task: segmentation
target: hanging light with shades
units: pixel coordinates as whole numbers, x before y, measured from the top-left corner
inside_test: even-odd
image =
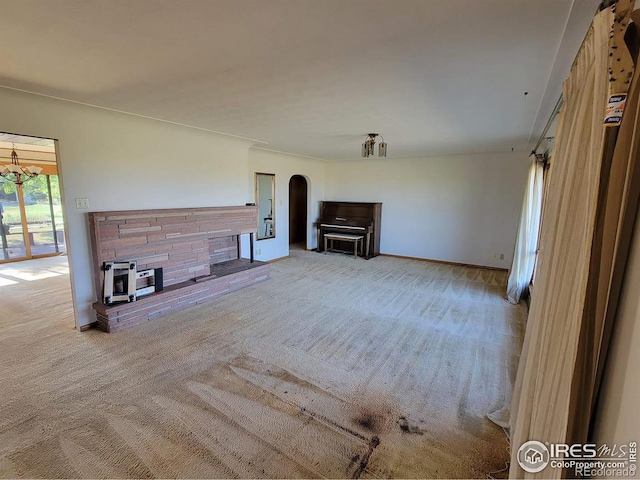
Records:
[[[0,166],[0,175],[3,177],[19,186],[23,184],[26,181],[36,177],[42,171],[41,167],[32,166],[26,167],[20,166],[19,159],[15,149],[15,144],[12,144],[11,160],[11,164]]]
[[[387,144],[382,136],[376,133],[369,133],[365,141],[362,145],[362,157],[368,157],[374,155],[374,147],[376,143],[376,139],[379,135],[383,141],[378,144],[378,157],[386,157],[387,148]]]

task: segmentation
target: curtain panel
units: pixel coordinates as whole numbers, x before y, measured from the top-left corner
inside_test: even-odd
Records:
[[[612,83],[619,74],[612,67],[623,54],[624,44],[611,46],[627,23],[632,1],[620,0],[617,5],[605,9],[597,14],[563,86],[563,106],[556,135],[553,159],[548,175],[548,188],[541,228],[535,292],[532,299],[526,333],[514,391],[511,427],[512,456],[510,470],[510,478],[558,478],[571,473],[548,467],[538,473],[528,473],[518,464],[518,448],[529,440],[553,443],[585,442],[590,419],[593,396],[602,349],[605,310],[612,286],[612,261],[610,256],[615,254],[618,235],[614,229],[613,238],[607,229],[619,220],[622,211],[620,195],[613,195],[622,180],[614,175],[611,168],[618,127],[604,127],[603,123],[609,94]]]
[[[640,152],[640,111],[639,107],[640,87],[640,72],[636,67],[627,97],[624,117],[616,139],[613,155],[604,157],[608,162],[604,162],[598,207],[597,226],[595,232],[590,281],[583,319],[584,328],[581,333],[579,356],[576,370],[588,372],[582,380],[574,380],[571,410],[589,413],[591,422],[581,421],[579,417],[569,424],[569,437],[578,441],[591,440],[590,432],[593,428],[596,402],[605,367],[612,331],[615,327],[618,308],[640,197],[640,172],[638,168],[638,160]],[[635,11],[631,17],[633,21],[627,33],[628,46],[637,66],[637,55],[640,36],[640,11]]]
[[[512,459],[509,476],[556,478],[563,476],[575,476],[575,472],[549,468],[533,474],[525,472],[518,463],[518,447],[528,440],[572,444],[593,441],[593,429],[597,422],[597,405],[602,377],[606,375],[608,347],[614,329],[630,244],[640,200],[640,170],[637,165],[640,151],[640,73],[634,68],[640,45],[640,10],[631,14],[634,4],[633,0],[620,0],[597,15],[572,68],[571,75],[564,85],[564,107],[561,113],[543,211],[536,284],[514,393],[512,427]],[[609,95],[629,92],[620,127],[603,127],[604,106]],[[626,28],[631,16],[633,22]]]
[[[541,213],[542,209],[544,165],[536,155],[532,154],[530,158],[530,167],[523,202],[513,261],[509,276],[507,287],[507,298],[510,303],[517,304],[523,292],[530,284],[536,262]]]

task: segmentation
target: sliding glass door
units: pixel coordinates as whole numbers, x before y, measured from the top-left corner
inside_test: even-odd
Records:
[[[64,237],[62,229],[62,215],[58,181],[58,177],[54,175],[41,175],[24,184],[23,188],[28,238],[32,256],[36,256],[57,253],[64,250]]]
[[[0,202],[2,202],[2,224],[0,231],[2,246],[0,261],[26,259],[60,253],[65,251],[62,211],[58,179],[57,175],[41,175],[26,182],[20,187],[5,179],[0,177]]]
[[[0,177],[0,238],[2,250],[1,249],[0,261],[27,258],[26,244],[23,232],[23,225],[24,211],[21,204],[18,193],[14,184],[3,177]]]

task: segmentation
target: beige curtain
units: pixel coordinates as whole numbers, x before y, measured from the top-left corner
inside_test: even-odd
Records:
[[[613,10],[609,8],[597,14],[563,88],[564,103],[556,136],[555,149],[548,179],[549,185],[542,225],[536,280],[512,404],[512,458],[510,477],[560,478],[563,472],[549,467],[537,474],[530,474],[521,469],[517,460],[518,447],[529,440],[556,443],[566,443],[577,425],[588,425],[591,411],[577,411],[576,392],[593,387],[594,372],[582,368],[590,363],[599,342],[588,332],[597,329],[594,325],[585,326],[593,317],[590,296],[599,288],[591,267],[599,262],[600,244],[594,246],[602,221],[601,215],[602,189],[608,190],[607,158],[611,158],[617,128],[603,128],[609,85],[609,37],[615,20]]]
[[[630,59],[636,61],[640,40],[640,11],[630,15],[634,21],[627,32],[626,45],[620,35],[627,23],[633,0],[619,0],[615,20],[613,9],[607,9],[596,16],[564,87],[564,107],[561,113],[543,213],[538,270],[521,360],[517,377],[512,408],[512,450],[511,477],[531,477],[558,478],[563,475],[562,470],[547,468],[537,474],[526,473],[517,463],[518,447],[529,440],[557,443],[582,443],[589,441],[602,377],[606,372],[608,343],[615,325],[618,303],[632,234],[640,200],[640,169],[637,164],[640,153],[640,75]],[[625,92],[629,93],[621,127],[604,128],[602,123],[607,94]]]
[[[574,377],[571,410],[593,414],[601,379],[606,363],[606,357],[612,330],[615,326],[618,304],[640,197],[640,174],[638,167],[638,157],[640,150],[640,112],[639,108],[640,84],[639,70],[636,69],[629,89],[623,121],[616,139],[613,156],[604,155],[595,234],[587,295],[576,370],[588,372],[582,379]],[[592,425],[581,421],[579,417],[574,417],[569,425],[569,438],[579,441],[590,440],[588,433]],[[640,19],[640,10],[631,15],[633,20],[628,37],[630,51],[637,57]]]

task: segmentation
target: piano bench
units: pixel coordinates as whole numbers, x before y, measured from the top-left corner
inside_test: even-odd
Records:
[[[327,241],[330,240],[331,242],[331,248],[333,251],[333,241],[336,240],[352,242],[354,245],[354,258],[357,258],[359,247],[362,251],[363,243],[363,236],[359,235],[336,233],[328,233],[324,235],[324,253],[326,254],[328,250],[327,245]],[[362,252],[363,256],[364,254],[363,250]]]

